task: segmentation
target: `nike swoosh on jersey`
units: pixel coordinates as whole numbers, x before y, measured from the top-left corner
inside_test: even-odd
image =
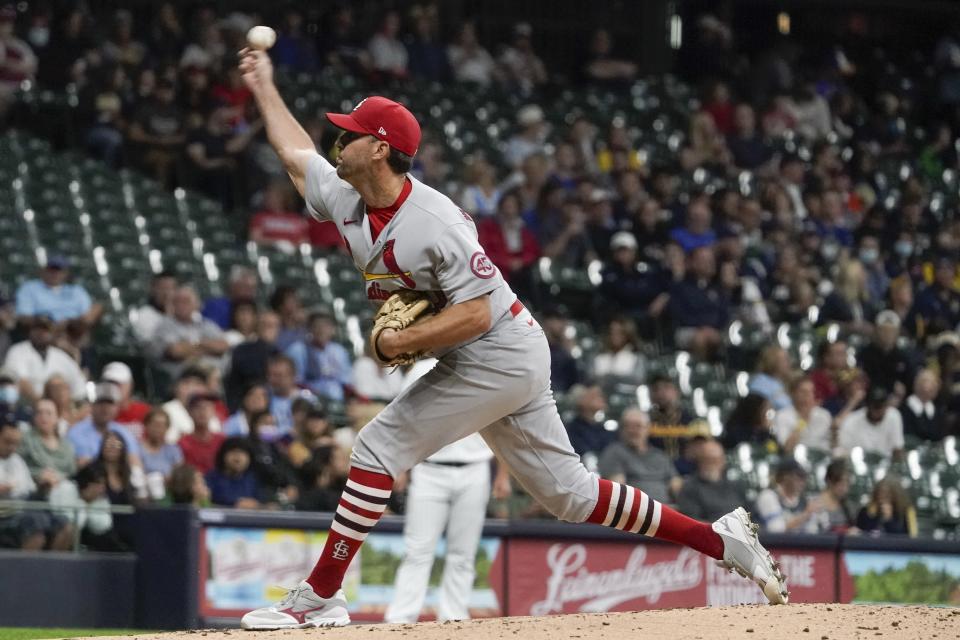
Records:
[[[360,221],[356,220],[353,220],[345,219],[343,221],[343,225],[345,226],[351,224],[356,224]]]

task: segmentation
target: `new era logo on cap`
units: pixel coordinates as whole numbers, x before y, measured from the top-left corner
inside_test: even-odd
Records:
[[[327,113],[326,117],[336,126],[349,131],[371,135],[387,143],[392,147],[409,156],[415,155],[419,146],[421,137],[421,129],[412,113],[401,104],[380,96],[371,96],[360,101],[350,114]]]

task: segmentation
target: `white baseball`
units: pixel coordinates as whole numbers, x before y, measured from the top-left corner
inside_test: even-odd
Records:
[[[276,32],[271,27],[259,25],[251,28],[248,32],[246,37],[247,41],[251,48],[259,50],[266,50],[272,47],[276,40]]]

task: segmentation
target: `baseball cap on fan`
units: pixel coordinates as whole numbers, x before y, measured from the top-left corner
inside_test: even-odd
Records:
[[[381,96],[371,96],[361,101],[350,114],[325,113],[327,119],[337,127],[357,133],[369,134],[387,143],[392,147],[411,157],[416,154],[421,140],[421,129],[415,117],[407,108],[396,102]]]

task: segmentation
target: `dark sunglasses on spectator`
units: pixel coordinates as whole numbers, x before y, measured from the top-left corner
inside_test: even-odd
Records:
[[[337,141],[337,145],[342,149],[346,148],[350,144],[355,141],[365,137],[368,137],[370,134],[354,132],[352,131],[343,131],[340,135]]]

